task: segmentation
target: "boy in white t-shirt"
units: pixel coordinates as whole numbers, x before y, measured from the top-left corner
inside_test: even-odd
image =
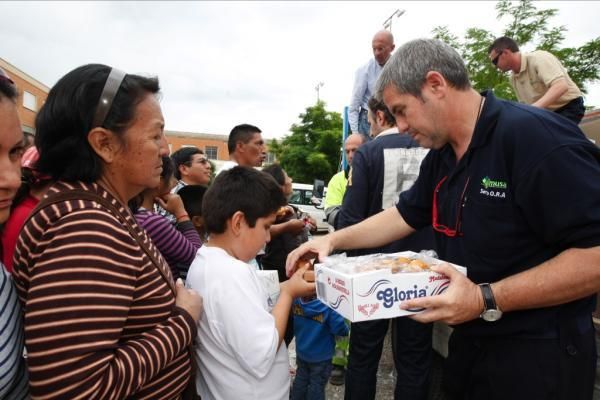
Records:
[[[198,252],[188,272],[187,285],[200,293],[204,300],[204,312],[199,323],[195,356],[198,367],[196,378],[196,388],[203,400],[221,399],[270,400],[287,400],[289,396],[289,376],[287,347],[282,342],[293,298],[313,294],[316,286],[302,278],[306,268],[300,270],[288,281],[281,283],[279,299],[270,313],[268,303],[268,295],[262,287],[255,268],[247,264],[270,239],[269,228],[275,219],[277,210],[286,203],[281,189],[272,177],[250,168],[237,167],[220,173],[204,196],[202,212],[209,240]]]

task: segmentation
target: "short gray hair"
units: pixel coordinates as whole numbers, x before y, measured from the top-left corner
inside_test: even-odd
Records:
[[[406,93],[421,98],[421,90],[426,78],[427,73],[431,71],[437,71],[444,77],[451,86],[459,90],[465,90],[471,87],[466,67],[461,57],[451,46],[437,39],[416,39],[401,46],[384,66],[376,85],[376,99],[382,100],[384,89],[392,85],[401,93]]]

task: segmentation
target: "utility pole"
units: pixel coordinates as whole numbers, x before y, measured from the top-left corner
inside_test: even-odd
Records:
[[[398,18],[403,15],[406,11],[403,9],[397,9],[383,22],[384,29],[388,30],[392,33],[392,22],[394,17]]]
[[[320,100],[319,93],[320,92],[320,88],[324,86],[324,82],[318,82],[318,83],[315,87],[315,89],[317,93],[317,104]]]

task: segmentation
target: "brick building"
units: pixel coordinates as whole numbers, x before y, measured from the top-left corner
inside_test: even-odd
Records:
[[[0,57],[0,67],[5,70],[15,83],[17,87],[19,95],[17,103],[18,112],[22,125],[23,132],[34,135],[35,133],[35,119],[37,112],[44,103],[48,95],[50,88]],[[228,135],[187,132],[172,131],[166,130],[165,132],[171,153],[182,147],[191,146],[197,147],[204,151],[209,159],[213,161],[218,168],[222,162],[229,160],[229,156],[227,147]],[[273,162],[273,156],[269,153],[267,162]]]
[[[17,87],[19,96],[17,102],[17,109],[22,125],[23,132],[31,134],[35,134],[35,117],[38,111],[44,103],[48,95],[50,88],[44,84],[19,69],[0,57],[0,67],[5,70],[10,77],[15,83]]]

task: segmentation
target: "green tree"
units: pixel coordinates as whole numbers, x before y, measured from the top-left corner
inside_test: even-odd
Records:
[[[497,20],[507,19],[508,23],[501,34],[497,35],[482,28],[471,28],[467,30],[464,38],[461,42],[458,37],[450,32],[446,26],[438,26],[431,31],[435,37],[448,43],[459,51],[466,63],[472,83],[477,90],[482,90],[493,88],[496,96],[508,99],[516,100],[507,76],[496,70],[489,60],[487,52],[488,47],[496,37],[505,36],[511,37],[521,46],[533,44],[533,48],[547,50],[559,58],[567,70],[570,76],[583,92],[586,93],[586,84],[596,81],[600,78],[600,37],[595,38],[579,47],[565,48],[560,46],[568,29],[564,26],[553,27],[548,21],[558,13],[558,9],[537,9],[536,4],[530,0],[522,0],[518,2],[502,0],[496,4]]]
[[[312,183],[316,178],[327,182],[336,171],[340,158],[340,152],[342,133],[342,119],[340,113],[327,111],[325,108],[326,104],[322,101],[318,101],[315,105],[307,108],[305,112],[299,115],[300,121],[299,125],[295,123],[290,127],[291,134],[279,141],[275,139],[269,143],[269,148],[276,156],[281,165],[295,182]]]

